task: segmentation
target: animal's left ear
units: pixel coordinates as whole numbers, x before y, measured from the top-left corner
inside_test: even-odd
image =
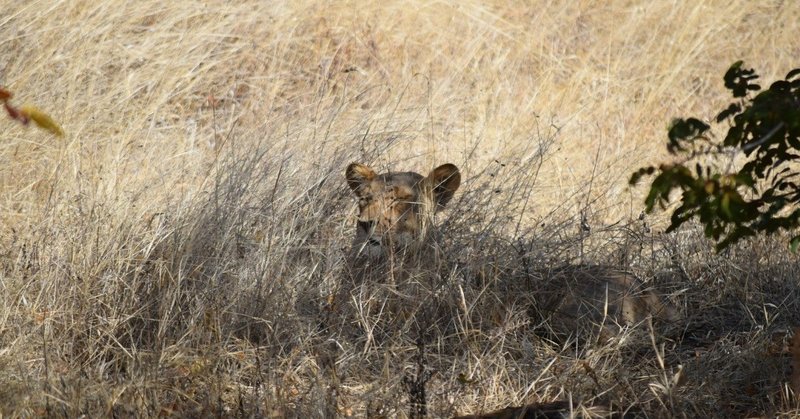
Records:
[[[434,169],[425,180],[428,184],[432,191],[436,205],[437,210],[443,208],[451,199],[460,185],[461,179],[460,172],[456,166],[448,163],[440,166]]]

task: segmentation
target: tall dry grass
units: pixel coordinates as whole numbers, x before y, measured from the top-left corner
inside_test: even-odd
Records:
[[[11,416],[400,416],[421,413],[411,403],[424,389],[427,414],[438,418],[536,401],[571,400],[577,409],[597,404],[648,416],[728,416],[790,414],[799,409],[786,384],[785,331],[800,322],[796,256],[786,253],[778,238],[755,241],[717,257],[694,230],[665,237],[656,234],[659,218],[639,220],[642,190],[625,187],[630,171],[663,155],[661,140],[672,116],[712,116],[728,99],[722,96],[721,76],[729,64],[741,58],[770,80],[798,65],[800,8],[791,2],[535,2],[525,5],[426,2],[303,4],[292,2],[55,2],[7,2],[0,9],[0,84],[52,114],[68,133],[62,140],[4,121],[0,158],[0,413]],[[350,161],[363,161],[382,169],[426,171],[443,161],[458,164],[466,181],[442,223],[448,258],[415,280],[431,285],[429,297],[397,309],[398,298],[377,281],[355,292],[339,312],[331,309],[329,297],[348,283],[343,258],[353,233],[354,207],[341,173]],[[531,271],[573,262],[602,262],[630,268],[668,293],[688,318],[678,334],[638,329],[604,344],[547,341],[529,314]],[[592,231],[578,229],[582,218]]]

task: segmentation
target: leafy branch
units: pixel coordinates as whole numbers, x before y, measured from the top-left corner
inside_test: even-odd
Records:
[[[662,210],[667,209],[673,191],[680,191],[680,205],[672,211],[669,233],[689,220],[697,218],[704,227],[705,236],[714,239],[718,251],[742,239],[761,233],[771,234],[781,230],[795,233],[800,223],[800,188],[798,166],[800,162],[800,68],[790,71],[784,79],[775,82],[765,91],[755,82],[759,77],[754,70],[743,67],[743,61],[733,63],[724,76],[725,86],[735,99],[715,117],[715,124],[728,123],[728,131],[722,142],[709,136],[711,126],[696,118],[678,119],[673,122],[668,133],[667,150],[679,162],[641,168],[632,174],[629,183],[635,186],[644,176],[654,176],[645,203],[647,213],[653,212],[657,205]],[[790,240],[790,247],[794,252],[800,244],[800,234],[795,234]],[[738,161],[742,166],[737,170],[731,170]]]
[[[63,129],[47,114],[32,105],[24,105],[18,108],[11,104],[11,100],[14,96],[10,91],[0,86],[0,98],[6,111],[10,118],[17,121],[26,126],[32,121],[39,127],[52,133],[57,136],[64,136]]]

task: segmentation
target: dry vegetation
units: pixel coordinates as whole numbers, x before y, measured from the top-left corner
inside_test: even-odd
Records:
[[[658,236],[659,219],[639,219],[643,190],[626,188],[627,177],[636,167],[661,157],[667,123],[673,116],[712,116],[726,101],[720,79],[729,64],[741,58],[769,81],[799,64],[800,7],[794,1],[731,1],[701,2],[533,2],[520,6],[408,1],[307,4],[276,1],[139,2],[105,1],[4,2],[0,16],[0,84],[52,114],[67,134],[59,139],[3,119],[0,149],[0,416],[240,416],[244,417],[405,416],[421,412],[411,404],[424,391],[428,415],[444,417],[536,402],[569,401],[578,413],[602,405],[637,417],[787,415],[800,411],[788,385],[790,328],[800,324],[800,265],[778,239],[759,239],[717,256],[695,230]],[[446,259],[414,280],[428,285],[431,295],[400,308],[382,283],[371,284],[334,311],[328,298],[346,281],[343,258],[354,231],[354,204],[342,174],[350,161],[367,162],[380,169],[425,171],[447,161],[460,166],[465,180],[443,223]],[[550,342],[529,316],[531,271],[574,262],[601,262],[626,267],[670,294],[687,319],[670,333],[642,326],[608,342]]]

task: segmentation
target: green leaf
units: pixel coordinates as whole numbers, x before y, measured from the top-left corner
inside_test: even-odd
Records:
[[[792,237],[790,241],[790,248],[793,253],[796,253],[797,251],[798,246],[800,246],[800,234],[796,236]]]
[[[732,93],[735,98],[745,97],[748,90],[760,90],[760,86],[756,84],[752,84],[748,81],[759,78],[753,69],[742,69],[743,61],[737,61],[729,68],[724,77],[725,85]]]
[[[715,119],[717,123],[721,122],[729,117],[738,113],[741,111],[741,106],[736,103],[731,103],[728,108],[724,110],[717,115]]]
[[[704,134],[710,127],[710,126],[695,118],[690,118],[686,119],[677,119],[673,120],[669,129],[668,134],[669,142],[667,146],[668,151],[673,154],[679,151],[684,151],[685,149],[681,143],[686,142],[690,143],[692,142]]]
[[[641,168],[632,174],[629,180],[629,185],[634,185],[638,184],[639,180],[645,175],[652,175],[655,171],[655,167],[651,166]]]
[[[734,177],[735,182],[739,185],[742,185],[750,187],[750,188],[754,189],[755,183],[754,179],[752,177],[749,173],[743,173],[739,172],[741,173],[737,173]]]

